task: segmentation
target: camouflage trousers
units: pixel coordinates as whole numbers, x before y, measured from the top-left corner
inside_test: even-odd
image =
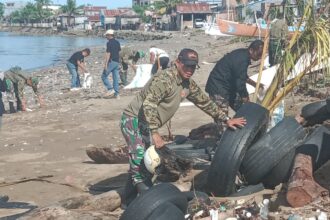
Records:
[[[270,39],[269,42],[269,61],[270,66],[276,65],[276,64],[280,63],[282,55],[282,50],[284,47],[282,41],[279,39]]]
[[[139,121],[137,117],[128,116],[123,112],[121,120],[121,130],[126,142],[128,147],[129,165],[130,166],[129,171],[132,177],[133,183],[135,185],[140,182],[143,182],[144,178],[145,178],[141,172],[141,165],[144,155],[145,151],[150,145],[150,132],[147,123]]]
[[[13,102],[17,101],[16,98],[17,96],[18,98],[18,94],[17,87],[16,89],[14,83],[12,83],[12,81],[8,79],[5,80],[6,86],[6,91],[7,101],[9,102]]]
[[[119,71],[121,82],[124,86],[127,85],[128,85],[127,76],[128,78],[128,66],[129,64],[123,61],[120,64],[120,71]]]
[[[210,95],[210,99],[215,102],[220,109],[228,115],[229,109],[229,103],[226,99],[219,95]],[[220,122],[215,122],[218,124],[219,130],[221,134],[224,132],[226,125],[226,123],[224,122],[218,123]]]

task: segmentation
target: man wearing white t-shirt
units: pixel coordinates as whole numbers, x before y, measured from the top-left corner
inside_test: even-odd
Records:
[[[153,66],[151,72],[153,75],[157,72],[160,67],[164,70],[164,69],[168,68],[169,59],[169,55],[163,50],[155,47],[156,46],[151,46],[149,51],[150,55],[150,63],[154,65]]]

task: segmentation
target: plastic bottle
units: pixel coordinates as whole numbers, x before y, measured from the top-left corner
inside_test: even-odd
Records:
[[[269,199],[264,199],[262,203],[262,206],[261,206],[259,214],[260,214],[261,219],[266,220],[268,219],[269,209]]]

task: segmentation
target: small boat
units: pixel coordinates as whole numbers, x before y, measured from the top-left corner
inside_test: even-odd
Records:
[[[226,20],[218,18],[217,21],[218,26],[221,32],[221,33],[233,35],[244,36],[248,36],[265,37],[266,35],[266,29],[262,28],[260,28],[255,24],[244,24],[236,22]]]
[[[260,37],[265,37],[266,35],[267,29],[267,25],[262,25],[259,27],[255,24],[245,24],[226,20],[218,18],[217,20],[218,26],[221,32],[221,33],[233,35],[242,36],[248,36],[253,37],[251,36]],[[290,26],[288,27],[289,33],[289,37],[292,36],[297,28],[293,27],[294,26]],[[300,27],[299,31],[303,31],[305,29],[302,27]]]

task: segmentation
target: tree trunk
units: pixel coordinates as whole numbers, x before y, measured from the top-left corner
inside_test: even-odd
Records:
[[[289,204],[293,207],[301,207],[312,202],[314,200],[319,197],[328,196],[329,194],[328,190],[324,188],[314,181],[313,174],[312,160],[311,156],[306,155],[302,154],[297,154],[295,158],[294,164],[291,176],[288,183],[288,190],[286,198]]]

